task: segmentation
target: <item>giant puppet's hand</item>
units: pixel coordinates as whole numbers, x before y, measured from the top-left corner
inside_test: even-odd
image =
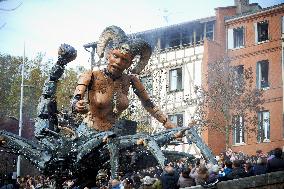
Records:
[[[77,52],[74,47],[71,46],[67,44],[61,44],[61,45],[58,50],[58,61],[57,63],[63,66],[72,61],[76,59],[77,55]]]
[[[164,123],[164,127],[167,129],[173,129],[177,127],[176,125],[167,119],[168,120]],[[177,140],[182,140],[182,139],[184,132],[185,131],[181,131],[177,132],[174,136]]]
[[[177,127],[177,126],[167,119],[165,123],[163,124],[166,129],[172,129]]]

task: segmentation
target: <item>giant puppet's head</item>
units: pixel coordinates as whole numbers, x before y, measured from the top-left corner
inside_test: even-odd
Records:
[[[129,38],[121,28],[116,26],[108,26],[102,33],[99,38],[99,40],[97,46],[97,53],[100,58],[104,57],[109,51],[115,49],[120,51],[120,53],[125,54],[130,54],[133,58],[137,55],[141,56],[140,57],[139,61],[137,63],[133,68],[130,73],[137,74],[138,74],[144,69],[148,62],[150,58],[151,54],[151,46],[145,41],[141,39],[133,39]]]

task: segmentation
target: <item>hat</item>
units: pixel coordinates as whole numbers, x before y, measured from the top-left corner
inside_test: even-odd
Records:
[[[112,179],[114,180],[111,180],[111,186],[114,187],[120,184],[120,181],[116,179]]]
[[[100,169],[98,172],[97,177],[96,175],[96,180],[100,180],[107,179],[108,176],[106,170]]]
[[[211,171],[215,173],[218,173],[219,171],[219,166],[216,164],[215,164],[211,167]]]
[[[141,182],[145,185],[152,185],[154,183],[155,179],[150,177],[151,176],[145,176],[142,180],[141,178]]]

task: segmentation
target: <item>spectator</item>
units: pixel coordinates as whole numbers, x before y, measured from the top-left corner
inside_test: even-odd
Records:
[[[146,176],[141,180],[142,184],[138,189],[153,189],[153,185],[152,187],[153,183],[154,185],[155,179],[150,177],[151,176]]]
[[[153,185],[152,184],[153,189],[162,189],[162,186],[161,177],[157,174],[154,175],[155,181]]]
[[[259,175],[268,173],[267,172],[267,166],[266,168],[267,161],[265,157],[258,157],[256,165],[254,165],[254,175]]]
[[[226,157],[230,158],[233,154],[233,150],[230,148],[227,149],[225,155],[226,153]]]
[[[231,172],[233,168],[232,167],[232,162],[230,160],[226,160],[228,161],[225,161],[225,165],[224,172],[225,176],[226,176]]]
[[[179,177],[179,176],[176,170],[172,165],[171,163],[170,163],[166,165],[163,172],[161,176],[162,186],[163,189],[174,189],[178,188],[177,184]]]
[[[227,176],[232,170],[232,162],[230,160],[226,160],[225,163],[225,168],[224,166],[223,170],[220,171],[218,176],[220,181],[223,181],[227,180]]]
[[[262,150],[260,150],[260,149],[256,151],[256,154],[257,158],[260,157],[264,157],[265,156]]]
[[[246,171],[246,176],[250,177],[248,176],[254,176],[254,171],[253,166],[251,162],[246,162],[244,165],[245,173]]]
[[[9,184],[2,186],[0,189],[14,189],[14,188],[13,184]]]
[[[123,188],[126,189],[134,189],[133,184],[133,180],[132,179],[127,177],[127,178],[124,179],[122,183],[123,183]]]
[[[181,188],[190,187],[195,185],[195,179],[190,176],[190,170],[191,172],[190,168],[186,169],[183,169],[180,175],[178,182],[178,186]]]
[[[281,148],[277,148],[275,149],[274,150],[274,155],[275,157],[273,158],[268,160],[267,165],[267,171],[269,172],[280,171],[284,170],[284,160],[282,158],[282,150]]]
[[[132,180],[134,181],[133,187],[134,185],[134,188],[139,188],[137,187],[141,186],[142,182],[141,182],[139,174],[136,174],[136,173],[132,176]]]
[[[226,153],[225,152],[221,152],[219,155],[218,165],[221,167],[224,167],[224,163],[227,158]]]
[[[200,166],[200,160],[198,157],[195,162],[195,164],[193,168],[191,169],[190,173],[190,177],[194,178],[195,180],[197,178],[198,174],[198,170]]]
[[[209,170],[209,177],[207,183],[207,184],[212,183],[218,182],[219,167],[217,164],[213,165]]]
[[[121,184],[119,180],[115,179],[111,179],[113,180],[110,180],[111,189],[121,189],[120,183]]]
[[[206,167],[202,165],[203,166],[200,166],[197,172],[198,174],[196,178],[195,177],[195,181],[196,185],[205,185],[207,182],[209,177],[209,173],[207,168]]]
[[[232,171],[226,176],[228,180],[242,178],[246,176],[246,173],[244,169],[242,168],[240,160],[234,160],[233,163],[232,167],[233,167]]]
[[[268,152],[268,156],[267,160],[269,160],[275,157],[274,152],[274,150],[272,150]]]
[[[72,180],[66,180],[63,184],[63,188],[66,189],[68,189],[72,187],[74,183],[74,181]]]

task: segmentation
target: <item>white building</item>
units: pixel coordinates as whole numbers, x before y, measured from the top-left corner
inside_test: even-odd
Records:
[[[161,109],[166,114],[167,114],[170,120],[180,126],[187,126],[191,120],[195,109],[195,96],[194,87],[201,85],[202,72],[203,44],[204,36],[211,40],[214,40],[214,31],[215,17],[210,17],[179,24],[151,30],[132,34],[131,36],[144,39],[151,44],[153,51],[150,61],[146,67],[140,75],[140,79],[145,85],[152,99]],[[130,118],[141,121],[139,123],[150,124],[155,130],[163,128],[162,125],[149,115],[142,107],[137,97],[132,97],[133,103],[135,106],[133,116]]]

